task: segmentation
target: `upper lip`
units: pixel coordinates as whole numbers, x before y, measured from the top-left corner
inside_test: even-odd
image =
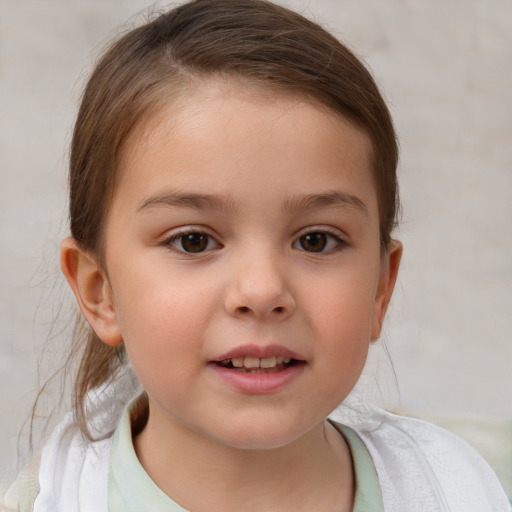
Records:
[[[245,357],[249,357],[266,358],[276,356],[288,357],[295,360],[305,360],[298,354],[283,346],[277,344],[261,345],[263,346],[250,344],[248,345],[243,345],[235,348],[213,359],[212,362],[219,362],[234,358]]]

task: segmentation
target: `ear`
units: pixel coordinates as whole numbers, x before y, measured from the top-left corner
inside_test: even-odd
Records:
[[[392,239],[386,253],[382,258],[380,274],[377,289],[372,320],[371,331],[371,340],[374,341],[379,338],[382,328],[385,316],[393,291],[397,277],[403,250],[401,242]]]
[[[106,274],[97,261],[91,254],[82,250],[73,238],[69,237],[61,243],[61,268],[74,294],[78,304],[83,314],[100,339],[108,345],[113,346],[120,344],[123,340],[115,309],[111,287]]]

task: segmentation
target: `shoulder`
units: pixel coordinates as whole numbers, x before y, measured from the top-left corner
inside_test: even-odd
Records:
[[[18,475],[14,482],[7,491],[4,497],[1,512],[31,512],[33,509],[34,502],[40,491],[39,478],[40,455],[30,461],[27,465]]]
[[[16,511],[20,512],[36,510],[64,511],[77,510],[93,510],[97,512],[108,509],[107,503],[110,456],[113,434],[129,402],[140,393],[140,386],[131,368],[127,367],[114,379],[104,386],[91,390],[86,398],[87,422],[94,441],[85,437],[75,419],[73,412],[68,413],[56,427],[44,447],[41,457],[33,460],[20,474],[5,496],[1,510],[7,512]]]
[[[36,509],[56,511],[81,510],[104,510],[104,506],[99,504],[106,504],[111,440],[110,436],[94,441],[87,439],[83,434],[70,412],[53,432],[43,450],[39,472],[40,492],[36,502]]]
[[[421,504],[418,510],[426,511],[477,512],[484,510],[491,512],[507,512],[511,510],[510,504],[496,476],[490,467],[476,451],[466,442],[457,436],[443,429],[425,421],[399,416],[377,408],[367,408],[363,413],[349,414],[348,425],[355,430],[367,447],[374,462],[381,486],[386,509],[397,511],[411,510],[411,504]]]
[[[67,512],[73,510],[93,510],[97,512],[106,510],[111,436],[94,442],[86,439],[74,421],[72,414],[68,414],[54,430],[44,447],[41,456],[30,463],[18,476],[4,498],[2,512],[31,512],[35,510],[58,512]]]

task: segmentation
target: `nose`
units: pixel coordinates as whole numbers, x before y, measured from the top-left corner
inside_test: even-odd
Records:
[[[278,262],[270,256],[253,256],[242,261],[236,270],[231,273],[233,280],[226,294],[225,301],[225,309],[231,316],[240,317],[251,317],[268,320],[283,320],[289,317],[297,307],[292,293],[287,283],[286,273]]]

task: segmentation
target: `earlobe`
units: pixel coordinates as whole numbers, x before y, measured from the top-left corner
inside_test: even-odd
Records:
[[[397,277],[403,250],[402,243],[396,240],[391,240],[387,253],[382,260],[381,269],[374,307],[371,329],[371,341],[377,340],[380,336],[386,312],[393,292]]]
[[[101,340],[108,345],[115,346],[123,341],[121,332],[115,309],[111,288],[107,276],[94,257],[79,247],[77,242],[70,236],[61,243],[61,268],[74,294],[83,315]]]

